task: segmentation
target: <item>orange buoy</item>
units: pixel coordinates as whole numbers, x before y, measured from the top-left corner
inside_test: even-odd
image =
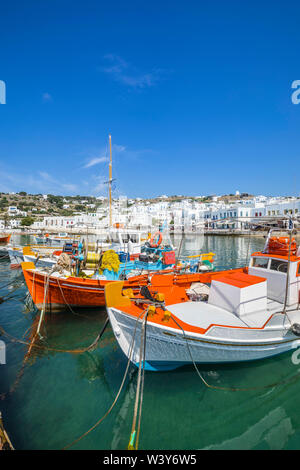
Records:
[[[152,248],[156,248],[161,245],[162,240],[162,236],[161,232],[156,232],[152,237],[150,241],[150,245]]]

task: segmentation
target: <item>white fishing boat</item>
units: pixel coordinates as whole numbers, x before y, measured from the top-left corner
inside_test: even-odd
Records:
[[[23,256],[24,262],[32,262],[37,268],[52,267],[56,264],[59,258],[59,254],[52,254],[45,256],[46,255],[32,254],[24,254]]]
[[[51,260],[55,261],[56,258],[55,253],[56,251],[61,253],[62,247],[57,246],[53,247],[37,245],[17,246],[7,245],[6,250],[10,260],[10,266],[12,269],[21,267],[21,263],[24,261],[33,261],[37,267],[43,267],[52,265]],[[44,260],[47,260],[45,265]]]
[[[292,237],[272,237],[270,232],[264,250],[252,254],[248,267],[220,272],[206,273],[197,273],[183,276],[177,274],[152,276],[148,291],[143,290],[138,296],[129,291],[121,293],[122,283],[108,284],[105,288],[107,311],[114,334],[122,350],[137,366],[141,359],[141,329],[146,320],[145,337],[146,344],[145,357],[145,368],[151,370],[169,370],[189,363],[222,363],[257,360],[267,358],[290,350],[300,345],[300,315],[299,304],[300,282],[300,250]]]
[[[103,250],[108,249],[112,249],[119,252],[122,251],[126,253],[139,255],[141,251],[141,247],[145,244],[145,241],[150,240],[150,233],[143,231],[136,230],[123,228],[111,228],[106,231],[97,231],[96,235],[98,247]]]
[[[44,235],[40,235],[34,234],[33,237],[35,241],[36,244],[47,244],[48,238],[48,236]]]

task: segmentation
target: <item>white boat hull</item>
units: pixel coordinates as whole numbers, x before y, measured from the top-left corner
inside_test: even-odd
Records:
[[[147,322],[146,335],[146,356],[145,369],[150,370],[170,370],[186,364],[199,363],[205,364],[210,363],[230,363],[263,359],[283,353],[295,348],[300,344],[300,339],[289,331],[289,324],[285,327],[274,327],[263,330],[257,329],[228,328],[224,327],[212,328],[211,334],[184,333],[180,330],[170,327],[175,324],[170,320],[165,327],[152,323],[150,318]],[[140,352],[141,320],[137,321],[134,317],[114,308],[107,308],[108,314],[116,338],[124,354],[128,357],[135,328],[137,324],[131,360],[137,366],[140,359]]]
[[[24,261],[27,262],[32,262],[34,263],[36,267],[52,267],[57,263],[57,259],[45,258],[39,258],[39,259],[35,256],[27,255],[23,255]]]
[[[22,252],[18,250],[14,250],[13,248],[7,248],[8,256],[9,254],[10,264],[11,268],[15,268],[20,267],[21,263],[24,261],[24,257]]]

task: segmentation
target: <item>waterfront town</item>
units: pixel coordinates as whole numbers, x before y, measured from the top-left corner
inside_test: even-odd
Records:
[[[158,229],[163,226],[174,232],[185,230],[195,232],[206,230],[216,233],[247,233],[251,230],[262,230],[274,226],[285,227],[291,217],[296,228],[300,210],[300,197],[266,196],[261,195],[256,196],[236,191],[235,194],[190,197],[179,195],[172,196],[162,195],[149,199],[137,198],[133,199],[121,195],[112,199],[112,223],[114,227],[133,229]],[[108,198],[104,196],[95,197],[71,196],[57,196],[46,194],[30,195],[22,191],[18,193],[0,194],[0,229],[13,229],[17,231],[27,230],[57,232],[63,231],[77,233],[96,233],[109,227],[109,209]]]

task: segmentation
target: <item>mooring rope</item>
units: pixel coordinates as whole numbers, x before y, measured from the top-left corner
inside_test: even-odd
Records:
[[[260,387],[249,387],[245,388],[231,387],[225,387],[212,385],[207,382],[202,375],[199,370],[194,360],[188,343],[188,339],[183,328],[179,325],[175,318],[171,314],[171,318],[175,323],[181,330],[183,332],[183,336],[186,342],[187,347],[191,360],[196,371],[198,375],[206,387],[217,390],[228,391],[247,391],[262,390],[272,388],[276,387],[275,386],[291,382],[297,378],[300,377],[300,373],[296,374],[296,375],[289,379],[277,382]]]
[[[67,349],[54,348],[47,346],[40,345],[32,342],[30,342],[14,337],[5,331],[3,327],[0,326],[0,333],[8,338],[12,342],[27,345],[32,348],[35,348],[41,350],[45,350],[53,352],[65,353],[76,354],[81,354],[93,350],[96,346],[100,340],[108,324],[109,319],[107,318],[103,326],[101,331],[90,345],[84,348],[72,349]],[[12,387],[10,389],[8,393],[4,393],[0,395],[0,399],[4,399],[7,395],[13,393],[24,371],[27,361],[29,357],[29,350],[25,357],[24,361]],[[26,331],[23,338],[26,333],[32,327],[31,325]]]
[[[142,409],[143,402],[144,388],[144,380],[145,370],[146,350],[147,326],[148,312],[148,311],[149,310],[147,310],[145,322],[144,344],[143,357],[143,367],[142,378],[141,391],[141,395],[139,413],[138,425],[136,437],[136,451],[138,448],[139,440],[141,423]]]
[[[20,281],[22,279],[18,279],[22,276],[17,276],[15,279],[8,283],[4,285],[0,285],[0,289],[2,289],[10,286],[16,282]],[[21,283],[18,287],[18,288],[22,286],[24,284],[24,280],[23,279]]]
[[[145,314],[141,328],[140,349],[140,355],[139,362],[138,375],[136,395],[133,418],[131,432],[129,441],[128,446],[128,450],[137,450],[138,446],[138,438],[140,430],[141,413],[142,405],[142,395],[144,379],[145,359],[145,339],[146,330],[145,328],[147,319],[148,309]],[[138,435],[136,429],[136,424],[138,409],[139,410],[139,414]]]
[[[99,425],[110,413],[116,404],[123,388],[128,372],[130,364],[133,351],[134,341],[136,333],[138,322],[140,318],[145,312],[145,310],[141,312],[141,313],[137,318],[136,320],[135,327],[131,343],[129,347],[128,354],[128,359],[126,368],[123,377],[120,387],[112,404],[110,407],[102,417],[90,428],[84,433],[76,439],[69,444],[65,446],[62,450],[66,450],[71,447],[85,437]]]
[[[71,306],[67,301],[64,294],[63,290],[59,282],[59,278],[57,277],[56,279],[62,296],[65,303],[71,312],[73,314],[87,319],[92,320],[91,318],[87,316],[74,311]]]

